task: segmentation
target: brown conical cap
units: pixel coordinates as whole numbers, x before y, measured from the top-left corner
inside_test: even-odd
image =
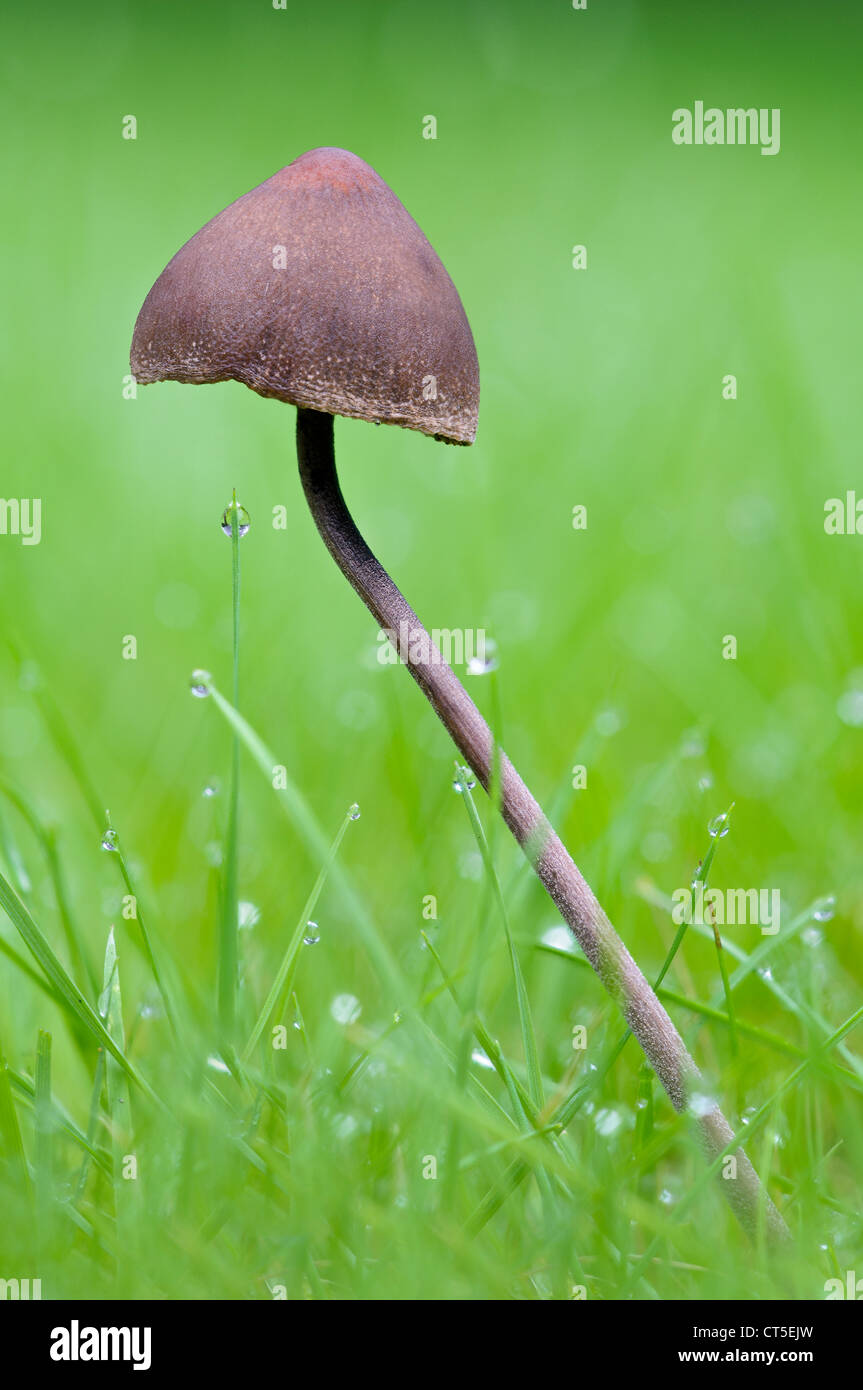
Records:
[[[179,250],[150,290],[136,323],[131,350],[131,372],[142,385],[166,379],[199,384],[236,379],[262,395],[323,412],[405,426],[453,442],[470,444],[476,436],[480,376],[471,330],[457,292],[438,255],[392,191],[368,164],[345,150],[324,147],[305,154],[222,211]]]

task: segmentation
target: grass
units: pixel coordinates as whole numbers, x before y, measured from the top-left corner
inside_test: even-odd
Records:
[[[307,798],[210,676],[205,691],[227,743],[232,772],[213,925],[221,963],[214,986],[190,988],[182,950],[158,928],[158,948],[144,925],[128,862],[113,826],[102,832],[134,915],[110,928],[99,994],[86,968],[97,943],[76,925],[62,853],[23,793],[8,785],[3,857],[32,897],[41,875],[54,900],[47,911],[82,982],[75,982],[12,883],[0,876],[0,904],[30,957],[8,948],[7,964],[31,993],[39,982],[52,1027],[34,1039],[31,1074],[0,1071],[0,1179],[6,1208],[17,1213],[4,1238],[4,1268],[31,1269],[37,1251],[43,1287],[54,1297],[85,1288],[93,1297],[308,1297],[687,1298],[741,1294],[735,1250],[745,1241],[720,1202],[717,1158],[709,1170],[645,1065],[640,1065],[577,949],[525,931],[531,920],[548,920],[509,845],[490,832],[495,814],[458,763],[453,783],[477,848],[475,909],[454,930],[429,913],[417,951],[397,947],[343,857],[343,843],[360,810],[351,805],[330,841]],[[860,1146],[859,1101],[863,1064],[850,1046],[863,1009],[837,1023],[826,1001],[845,992],[842,971],[817,925],[830,912],[819,899],[750,951],[723,940],[711,993],[666,987],[692,939],[716,939],[715,925],[683,924],[674,934],[654,983],[695,1049],[709,1058],[718,1095],[750,1094],[741,1074],[758,1057],[762,1099],[736,1127],[795,1232],[795,1248],[779,1261],[760,1246],[746,1258],[749,1296],[817,1297],[823,1280],[856,1258],[861,1223],[844,1159]],[[225,903],[236,899],[240,752],[270,783],[269,819],[292,829],[317,872],[306,890],[281,861],[273,864],[296,922],[286,941],[255,945],[255,931],[226,933]],[[334,1000],[317,979],[318,963],[351,946],[353,936],[365,947],[378,986],[371,1008],[347,991]],[[588,1019],[589,1049],[566,1052],[567,1029],[549,1002],[569,995]],[[725,814],[691,880],[705,888],[731,821]],[[754,980],[777,1006],[772,1028],[761,1026],[749,992]],[[238,538],[234,522],[234,692],[239,671]],[[644,880],[639,892],[671,924],[671,899]],[[82,762],[64,725],[55,747],[74,775]],[[225,1014],[224,957],[237,972],[235,1013]],[[305,941],[317,911],[343,922],[338,945],[328,925]],[[501,1043],[485,1013],[518,1021]],[[797,986],[809,967],[821,982],[807,994]],[[504,950],[509,978],[494,965]]]

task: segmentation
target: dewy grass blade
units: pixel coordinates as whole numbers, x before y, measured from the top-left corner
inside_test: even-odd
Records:
[[[54,1139],[53,1108],[51,1092],[51,1064],[52,1038],[49,1032],[40,1029],[38,1037],[34,1081],[35,1099],[35,1183],[38,1225],[43,1239],[48,1235],[53,1219],[54,1185]]]
[[[128,896],[134,900],[135,920],[139,928],[144,948],[144,952],[160,994],[173,1035],[178,1039],[178,1028],[175,1010],[165,977],[156,955],[151,936],[147,928],[140,903],[140,898],[132,881],[128,865],[118,833],[112,826],[108,816],[108,824],[103,842],[103,847],[108,847],[116,856],[121,876]]]
[[[278,763],[255,731],[208,678],[208,692],[218,710],[234,730],[275,793],[285,813],[311,854],[321,865],[327,861],[330,843],[300,790],[285,772],[279,787],[273,786],[273,769]],[[349,875],[335,860],[330,869],[332,879],[361,934],[364,943],[393,996],[400,1002],[409,997],[411,991],[387,944],[381,936]]]
[[[534,1105],[538,1110],[543,1105],[543,1090],[541,1073],[527,990],[512,935],[505,901],[482,825],[471,792],[469,771],[456,762],[456,777],[460,782],[467,812],[488,875],[494,891],[501,915],[512,967],[525,1056],[529,1090]]]
[[[88,1029],[97,1041],[111,1053],[127,1074],[155,1104],[162,1105],[154,1091],[117,1045],[98,1016],[75,985],[53,952],[46,939],[27,910],[5,878],[0,874],[0,905],[14,925],[50,983],[54,986],[66,1010]]]
[[[98,985],[97,976],[82,937],[73,918],[68,898],[58,849],[56,832],[44,824],[30,803],[10,784],[0,777],[0,790],[16,809],[30,828],[42,851],[48,866],[54,890],[55,899],[69,950],[73,969],[82,977],[86,977],[94,996]]]
[[[274,1015],[281,1000],[289,991],[294,966],[302,949],[310,921],[332,865],[335,860],[347,829],[354,817],[353,808],[349,808],[333,842],[310,895],[306,902],[261,1011],[243,1051],[243,1061],[248,1061],[260,1039],[270,1019]]]
[[[233,1046],[236,1016],[238,973],[239,894],[238,888],[239,739],[236,728],[233,732],[231,755],[231,771],[225,845],[221,911],[218,986],[218,1001],[220,1028],[224,1042],[229,1047]],[[240,600],[239,519],[236,489],[229,509],[232,562],[233,678],[233,705],[236,710],[239,704],[239,644]]]
[[[693,901],[697,893],[703,893],[719,841],[726,833],[734,802],[728,810],[717,817],[714,825],[726,827],[720,833],[713,835],[705,857],[696,870],[691,883],[691,890]],[[661,968],[653,984],[653,991],[657,993],[679,950],[690,924],[685,915],[680,924]],[[628,1026],[621,1035],[611,1054],[594,1075],[593,1087],[597,1087],[613,1065],[632,1035],[632,1031]],[[560,1107],[557,1117],[565,1117],[568,1122],[588,1092],[583,1084]]]
[[[671,1216],[672,1221],[679,1222],[691,1208],[701,1192],[720,1169],[725,1158],[736,1151],[742,1143],[748,1142],[770,1115],[776,1103],[803,1080],[808,1070],[823,1058],[863,1021],[863,1006],[861,1006],[837,1029],[816,1047],[812,1052],[771,1094],[724,1147],[712,1159],[709,1166],[700,1173]],[[627,1291],[640,1276],[664,1236],[658,1235],[645,1250],[630,1275],[627,1285],[621,1291],[621,1297],[626,1296]]]
[[[799,1059],[809,1056],[807,1049],[768,1029],[749,1023],[735,1015],[735,1025],[739,1036],[749,1038],[771,1049]],[[664,986],[657,990],[659,998],[665,1003],[673,1004],[724,1027],[730,1027],[729,1017],[715,1004],[701,1002]],[[571,952],[541,942],[532,944],[538,953],[551,955],[568,962],[583,971],[590,970],[589,962]],[[834,1079],[853,1086],[859,1090],[863,1084],[863,1078],[857,1072],[830,1061],[827,1069],[835,1074]],[[813,1015],[813,1021],[818,1028],[827,1034],[831,1031],[828,1025],[817,1016]],[[726,941],[725,950],[731,949]]]
[[[130,1159],[136,1162],[133,1152],[131,1104],[128,1077],[112,1056],[106,1058],[106,1090],[112,1149],[118,1260],[124,1263],[129,1257],[134,1231],[134,1199],[137,1183],[127,1180],[123,1170],[124,1163]],[[125,1046],[119,968],[113,926],[108,935],[105,954],[102,992],[99,1003],[99,1011],[110,1034],[122,1050]]]
[[[1,1045],[0,1047],[0,1141],[9,1163],[10,1168],[16,1173],[22,1190],[32,1197],[29,1173],[18,1118],[11,1087],[11,1076]]]

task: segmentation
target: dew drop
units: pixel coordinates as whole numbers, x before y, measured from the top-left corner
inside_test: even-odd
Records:
[[[556,950],[570,954],[575,954],[575,941],[569,928],[561,924],[555,924],[546,929],[541,938],[543,944]]]
[[[210,799],[218,795],[220,789],[220,785],[217,779],[214,779],[204,787],[202,794],[204,798]]]
[[[664,1205],[669,1206],[673,1205],[675,1199],[673,1193],[668,1188],[664,1188],[659,1195],[659,1201]]]
[[[190,679],[190,689],[193,696],[203,699],[208,697],[211,693],[210,684],[212,678],[210,673],[202,669],[194,670]]]
[[[624,722],[622,713],[613,707],[607,707],[598,713],[594,722],[595,730],[603,737],[613,737],[622,727]]]
[[[116,830],[109,828],[104,834],[101,843],[101,850],[108,852],[117,852],[119,849],[119,838]]]
[[[474,789],[476,785],[476,780],[470,769],[462,765],[456,764],[456,772],[453,782],[453,788],[456,793],[461,794]]]
[[[240,504],[236,504],[237,529],[239,538],[245,537],[250,528],[250,518],[248,512]],[[228,537],[232,537],[232,514],[235,504],[230,504],[223,512],[221,520],[221,529]]]
[[[332,1001],[330,1008],[331,1015],[336,1022],[345,1025],[355,1023],[360,1017],[362,1010],[359,1000],[353,994],[345,993],[336,996]]]
[[[597,1133],[604,1137],[609,1138],[615,1135],[621,1128],[623,1124],[623,1117],[617,1110],[610,1108],[602,1108],[595,1114],[594,1125]]]
[[[863,727],[863,691],[856,689],[844,693],[838,700],[836,708],[840,720],[849,727]]]
[[[680,750],[682,758],[695,758],[703,756],[706,750],[704,737],[700,730],[689,730],[683,737]]]
[[[320,931],[317,923],[313,921],[308,921],[306,931],[304,938],[304,944],[309,946],[317,944],[320,940]]]
[[[458,862],[458,870],[460,877],[474,881],[482,881],[484,868],[482,856],[479,851],[473,850],[461,855]]]
[[[256,905],[247,901],[240,901],[238,905],[238,928],[242,930],[247,930],[251,929],[257,925],[260,919],[260,911]]]
[[[704,774],[698,781],[697,785],[699,791],[704,792],[710,790],[714,784],[713,778],[711,774]]]
[[[820,929],[813,927],[809,927],[802,932],[802,939],[805,945],[811,948],[818,948],[823,942],[823,934]]]
[[[723,812],[712,820],[708,826],[708,832],[711,837],[715,839],[723,838],[728,834],[730,827],[729,816],[727,812]]]
[[[708,1095],[694,1092],[689,1101],[689,1107],[690,1113],[696,1117],[703,1117],[713,1112],[716,1108],[717,1103],[715,1099]]]
[[[766,981],[772,981],[773,979],[772,970],[768,967],[760,967],[757,971],[758,976]]]
[[[230,1069],[221,1057],[215,1054],[211,1054],[207,1059],[207,1064],[212,1070],[226,1074],[230,1074]]]
[[[830,895],[818,899],[813,906],[812,915],[814,920],[820,922],[830,921],[834,917],[836,909],[836,899],[835,895]]]
[[[493,1064],[491,1060],[483,1049],[477,1047],[472,1050],[471,1059],[478,1066],[488,1069],[493,1069]]]
[[[498,665],[496,642],[486,639],[480,646],[480,650],[468,660],[466,670],[468,675],[475,676],[482,676],[488,674],[497,669]]]
[[[358,1122],[354,1115],[346,1114],[340,1114],[334,1118],[334,1129],[338,1138],[343,1139],[348,1139],[358,1130]]]
[[[347,813],[350,820],[355,821],[359,819],[361,815],[361,811],[358,803],[354,802],[349,808]]]

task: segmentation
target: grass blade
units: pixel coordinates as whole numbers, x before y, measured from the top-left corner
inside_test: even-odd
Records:
[[[46,939],[25,907],[5,878],[0,874],[0,904],[50,983],[55,988],[66,1010],[86,1028],[100,1044],[108,1050],[131,1079],[157,1104],[161,1104],[150,1086],[123,1053],[55,955]]]
[[[289,992],[293,976],[293,971],[303,945],[309,922],[318,901],[347,829],[354,817],[353,812],[349,809],[335,837],[310,895],[305,904],[266,999],[243,1051],[243,1061],[248,1061],[260,1039],[270,1019],[276,1011],[281,1001]]]

